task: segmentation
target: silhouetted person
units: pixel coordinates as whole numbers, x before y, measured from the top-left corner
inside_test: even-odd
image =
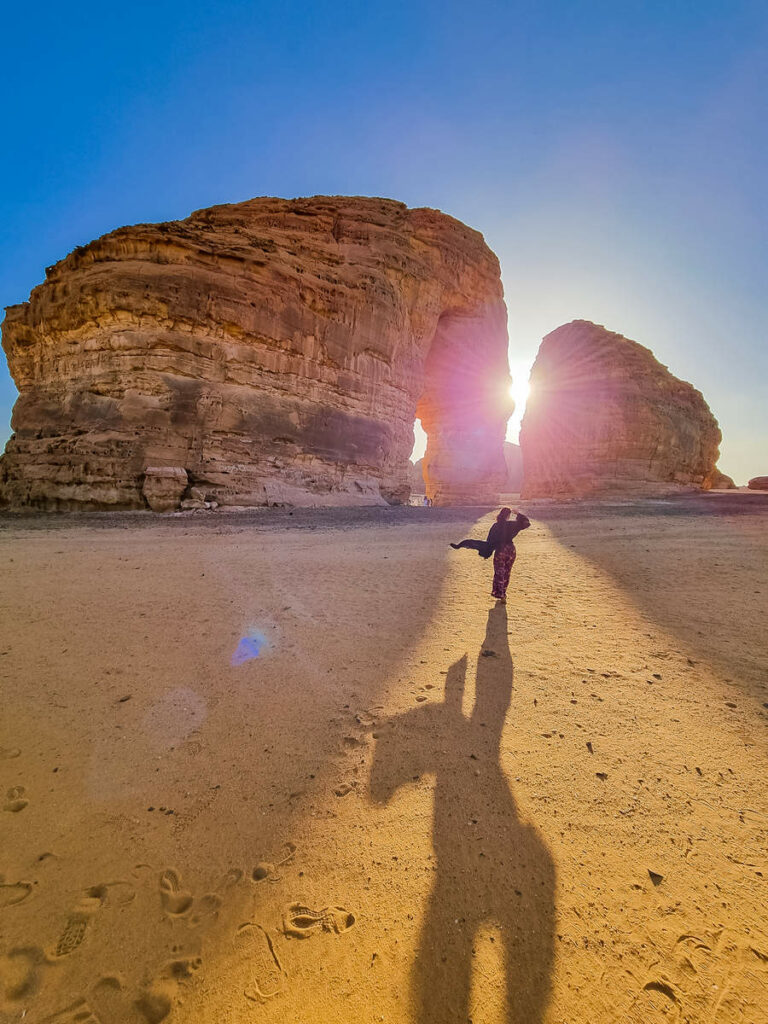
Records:
[[[516,550],[514,539],[518,533],[530,526],[530,521],[526,516],[518,512],[514,521],[509,521],[512,510],[504,506],[500,511],[485,541],[466,539],[458,543],[450,543],[454,549],[466,548],[477,550],[481,557],[487,558],[494,554],[494,576],[491,596],[502,602],[506,603],[506,595],[512,566],[516,558]]]
[[[371,770],[371,795],[376,802],[387,802],[397,789],[422,774],[435,773],[433,840],[437,871],[425,918],[412,979],[418,1024],[467,1024],[474,946],[479,926],[485,922],[499,926],[505,955],[508,1024],[540,1024],[548,1001],[553,953],[554,867],[548,851],[533,826],[519,822],[514,798],[499,760],[501,737],[512,695],[513,665],[508,646],[506,608],[497,605],[489,614],[486,636],[477,665],[474,709],[469,719],[461,712],[467,664],[466,655],[451,667],[446,678],[444,704],[425,704],[382,725]]]

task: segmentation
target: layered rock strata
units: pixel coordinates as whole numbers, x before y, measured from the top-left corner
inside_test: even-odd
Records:
[[[520,433],[524,472],[523,497],[581,497],[608,494],[651,495],[686,489],[706,489],[712,485],[721,435],[717,422],[699,391],[672,375],[654,356],[650,349],[588,321],[575,321],[552,332],[542,342],[531,373],[531,388]]]
[[[13,434],[0,463],[0,499],[5,505],[47,508],[173,508],[181,504],[354,504],[404,501],[409,493],[408,466],[416,415],[430,435],[425,464],[427,491],[436,504],[495,501],[505,474],[502,444],[509,411],[506,317],[498,261],[478,233],[442,213],[377,198],[316,197],[296,200],[263,198],[199,211],[182,221],[122,228],[80,248],[50,269],[27,303],[7,308],[2,343],[20,394],[12,419]]]
[[[750,489],[757,490],[768,490],[768,476],[760,476],[749,479],[747,487]]]

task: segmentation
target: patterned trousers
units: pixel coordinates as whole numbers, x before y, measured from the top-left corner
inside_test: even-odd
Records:
[[[498,599],[505,598],[510,576],[511,569],[514,563],[516,556],[516,550],[514,544],[498,549],[494,552],[494,574],[492,592],[492,596]]]

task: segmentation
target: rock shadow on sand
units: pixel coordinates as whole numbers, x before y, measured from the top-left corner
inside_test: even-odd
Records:
[[[412,974],[415,1019],[422,1024],[445,1024],[468,1021],[476,938],[481,925],[496,925],[505,951],[506,1024],[541,1024],[549,1000],[553,954],[555,871],[551,855],[534,827],[519,820],[515,799],[500,763],[500,742],[513,691],[513,663],[508,645],[506,607],[498,606],[489,612],[485,638],[478,656],[474,708],[469,719],[461,712],[468,664],[466,655],[451,666],[446,678],[444,703],[429,703],[391,719],[380,732],[371,772],[371,795],[375,802],[386,803],[399,787],[424,774],[435,774],[433,844],[437,866]]]
[[[765,678],[768,665],[765,624],[768,613],[768,589],[764,586],[767,548],[768,496],[739,493],[683,495],[667,499],[625,501],[618,504],[586,502],[574,507],[552,505],[537,510],[537,517],[558,544],[574,552],[590,568],[608,576],[650,624],[654,624],[670,638],[669,652],[690,657],[689,666],[705,660],[764,709],[766,698]],[[584,582],[587,574],[571,571],[571,579]]]

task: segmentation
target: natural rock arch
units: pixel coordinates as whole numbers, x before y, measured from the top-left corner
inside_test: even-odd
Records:
[[[296,201],[266,198],[198,211],[184,221],[122,228],[78,249],[50,269],[27,303],[9,307],[3,327],[3,346],[20,393],[12,421],[14,433],[0,462],[0,501],[6,505],[51,508],[169,508],[211,500],[228,505],[397,503],[409,497],[408,463],[417,413],[429,435],[426,459],[429,496],[438,504],[495,501],[504,475],[502,445],[509,412],[506,313],[497,259],[478,233],[442,213],[381,199],[316,196]]]

